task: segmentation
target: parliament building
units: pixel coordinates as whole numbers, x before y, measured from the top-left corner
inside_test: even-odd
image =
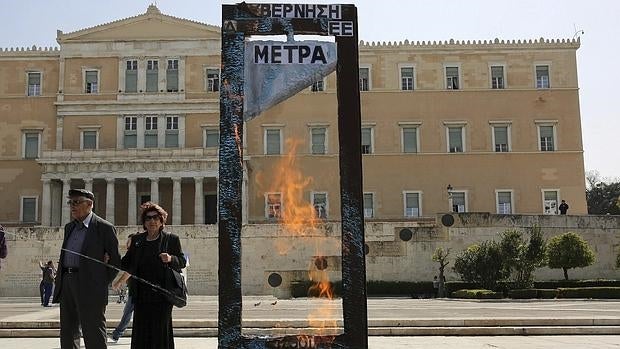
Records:
[[[58,47],[0,48],[0,224],[11,226],[61,226],[70,220],[66,196],[70,188],[85,188],[95,192],[95,212],[118,226],[138,225],[139,205],[148,200],[160,203],[170,214],[168,225],[216,224],[217,220],[221,27],[166,15],[151,4],[145,13],[68,33],[57,31]],[[497,214],[557,214],[561,199],[570,203],[569,214],[586,214],[584,167],[576,57],[579,40],[538,39],[514,40],[359,42],[359,87],[361,91],[364,212],[367,221],[416,220],[446,212],[487,212]],[[315,207],[318,219],[340,220],[338,131],[337,113],[336,76],[332,74],[245,124],[244,143],[243,219],[247,224],[277,221],[287,203],[282,193],[269,185],[281,174],[276,166],[293,149],[300,171],[310,179],[302,198]]]

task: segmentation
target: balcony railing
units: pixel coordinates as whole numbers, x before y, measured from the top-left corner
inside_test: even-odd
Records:
[[[152,148],[140,149],[134,148],[132,149],[108,149],[86,150],[59,150],[43,151],[40,161],[59,161],[57,160],[67,161],[108,160],[121,159],[125,160],[134,159],[142,159],[146,158],[155,159],[202,159],[212,157],[217,157],[218,152],[218,148]]]

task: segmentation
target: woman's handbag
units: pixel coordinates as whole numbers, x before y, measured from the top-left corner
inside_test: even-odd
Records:
[[[183,275],[178,271],[174,269],[167,263],[165,273],[165,282],[163,286],[168,292],[165,296],[168,301],[173,305],[179,308],[186,306],[187,302],[187,288],[184,279]],[[168,234],[164,234],[163,241],[164,239],[162,252],[168,252]]]

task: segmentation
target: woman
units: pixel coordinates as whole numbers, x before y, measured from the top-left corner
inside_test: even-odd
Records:
[[[163,231],[168,214],[163,208],[156,204],[148,202],[141,206],[142,210],[141,218],[145,232],[135,235],[132,239],[131,245],[122,261],[123,268],[131,274],[163,287],[165,283],[166,268],[170,267],[178,271],[185,267],[186,261],[181,249],[179,236]],[[131,345],[131,349],[174,349],[174,343],[172,321],[172,304],[168,302],[163,294],[142,282],[135,282],[134,313]]]

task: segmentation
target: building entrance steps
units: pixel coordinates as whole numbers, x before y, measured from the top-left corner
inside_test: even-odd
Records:
[[[465,336],[518,335],[581,335],[620,334],[620,300],[490,300],[480,301],[444,299],[368,298],[369,318],[369,336],[398,336],[451,335]],[[320,329],[321,333],[340,333],[342,329],[341,299],[331,300],[302,298],[287,300],[279,300],[270,296],[245,296],[243,307],[243,333],[250,335],[270,335],[311,334],[318,330],[307,320],[307,314],[320,306],[333,310],[332,315],[327,317],[328,328]],[[0,298],[0,337],[57,337],[59,328],[59,312],[57,304],[50,308],[41,308],[39,298]],[[175,337],[208,337],[217,336],[217,296],[190,296],[187,307],[173,310]],[[122,305],[111,301],[106,312],[109,328],[114,328],[122,313]]]

